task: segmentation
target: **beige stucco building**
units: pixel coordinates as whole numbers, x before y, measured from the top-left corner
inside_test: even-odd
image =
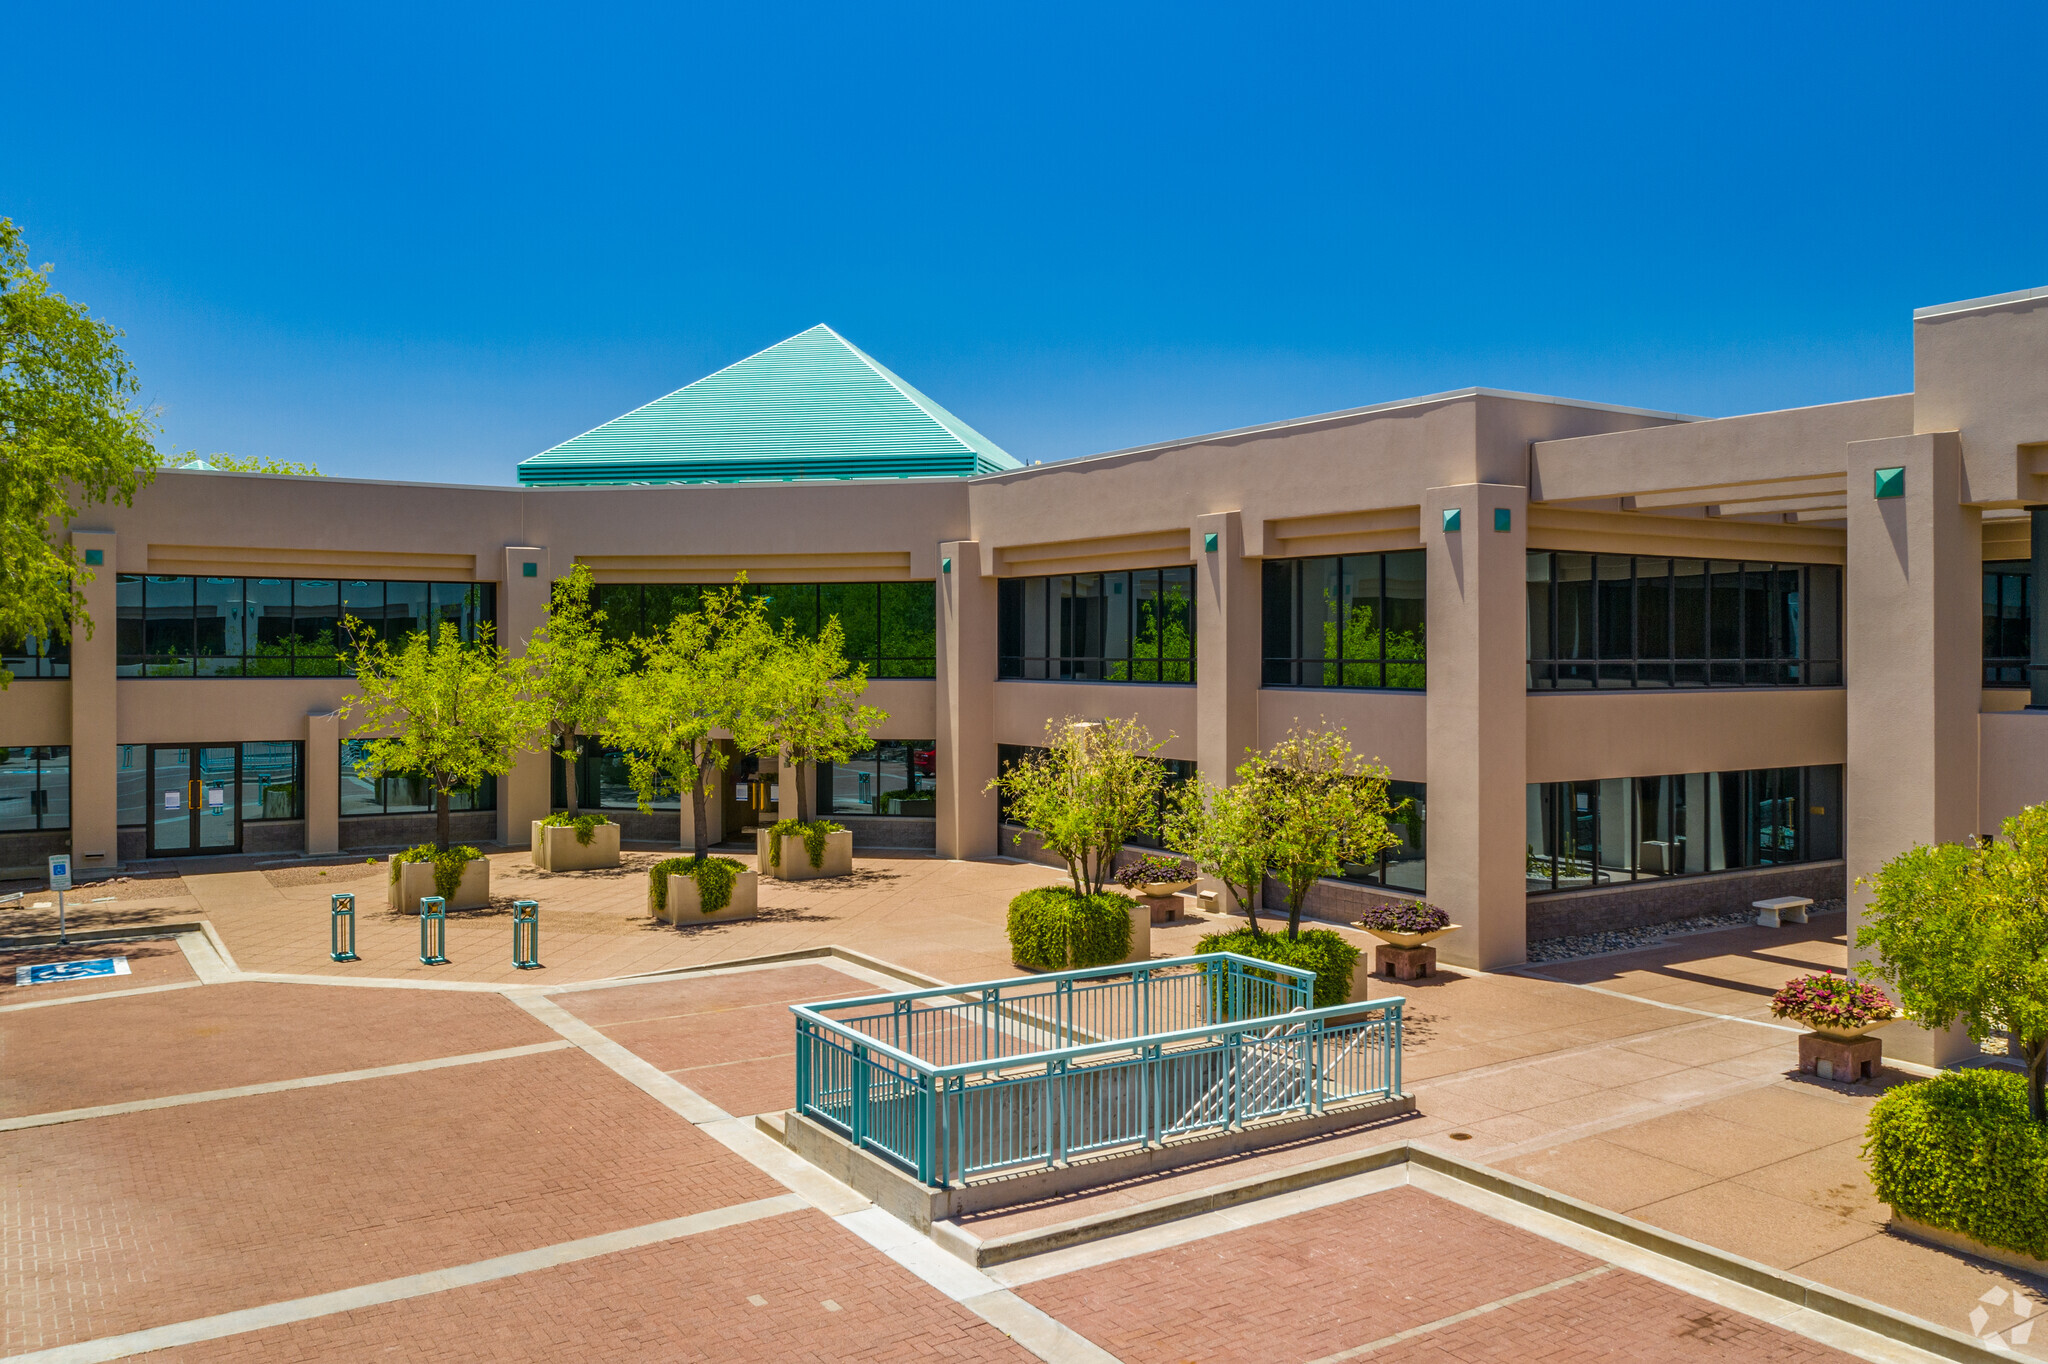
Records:
[[[871,701],[890,713],[871,761],[804,779],[864,843],[978,858],[1008,851],[988,784],[1006,747],[1036,744],[1050,718],[1135,715],[1167,740],[1163,755],[1215,778],[1296,723],[1341,724],[1414,801],[1401,849],[1317,892],[1332,915],[1362,896],[1424,894],[1466,927],[1444,943],[1447,959],[1491,967],[1521,961],[1530,938],[1728,909],[1777,892],[1853,898],[1853,879],[1913,842],[1977,835],[2048,791],[2048,710],[2026,710],[2034,629],[2029,507],[2048,502],[2048,289],[1925,309],[1913,317],[1913,393],[1713,420],[1478,388],[1036,466],[963,476],[469,488],[167,470],[128,507],[95,508],[69,532],[96,573],[85,593],[97,628],[59,659],[15,656],[19,679],[0,699],[0,741],[14,755],[0,791],[0,864],[23,866],[68,845],[83,871],[191,851],[322,852],[411,841],[426,827],[412,791],[353,776],[339,709],[351,683],[320,660],[320,629],[374,608],[395,632],[427,618],[490,619],[514,648],[540,623],[551,579],[586,563],[624,617],[653,620],[678,585],[727,582],[740,569],[812,612],[859,615],[853,652],[872,663]],[[531,754],[461,818],[463,836],[516,842],[553,801],[550,758]],[[735,764],[715,816],[723,828],[757,818],[784,778]],[[628,836],[675,836],[679,814],[631,815]]]

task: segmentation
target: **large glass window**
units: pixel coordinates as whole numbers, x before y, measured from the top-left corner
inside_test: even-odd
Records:
[[[290,820],[304,818],[303,785],[303,743],[291,741],[247,742],[241,745],[241,781],[240,802],[243,821]]]
[[[1167,779],[1161,789],[1155,812],[1155,824],[1162,824],[1174,793],[1197,775],[1198,765],[1192,761],[1174,760],[1161,760],[1167,771]],[[1027,755],[1047,752],[1040,746],[998,745],[998,772],[1004,772]],[[1002,825],[1012,823],[1007,798],[999,789],[998,794],[998,824]],[[1163,846],[1157,835],[1138,835],[1128,841],[1135,846],[1158,848]]]
[[[436,794],[429,780],[419,776],[388,774],[376,778],[359,771],[359,764],[367,750],[368,740],[343,740],[340,757],[340,816],[348,817],[435,812]],[[450,811],[495,810],[497,803],[497,780],[488,778],[473,787],[450,792]]]
[[[1192,567],[1061,575],[1003,580],[999,585],[998,678],[1192,684],[1195,679],[1195,623]]]
[[[69,676],[69,643],[60,639],[31,636],[0,642],[0,668],[12,672],[16,680],[31,679],[65,678]]]
[[[2032,587],[2031,560],[1986,562],[1983,567],[1984,668],[1983,685],[1990,688],[2027,688],[2030,684]]]
[[[936,754],[934,741],[884,741],[844,762],[818,765],[817,809],[826,814],[866,814],[926,817],[936,816]]]
[[[1343,879],[1422,894],[1426,888],[1426,820],[1425,783],[1389,781],[1388,792],[1393,811],[1388,826],[1400,841],[1383,851],[1373,863],[1343,863]]]
[[[13,832],[68,829],[70,825],[70,748],[66,746],[14,746],[0,749],[0,832]]]
[[[1263,571],[1264,686],[1425,689],[1425,554],[1417,551],[1266,561]]]
[[[584,739],[576,765],[578,808],[634,810],[639,808],[638,795],[631,782],[628,761],[624,753]],[[565,765],[559,753],[551,754],[552,808],[567,809],[567,794]],[[682,804],[681,793],[664,783],[650,803],[650,810],[679,811]]]
[[[443,619],[457,625],[465,640],[476,640],[480,624],[494,619],[494,583],[417,583],[346,579],[305,579],[121,574],[116,583],[117,675],[131,677],[320,677],[348,675],[347,639],[339,622],[350,614],[364,623],[367,635],[396,642]]]
[[[1528,686],[1532,690],[1639,688],[1841,685],[1841,569],[1831,565],[1792,565],[1530,550],[1527,561]]]
[[[844,654],[851,663],[866,665],[870,678],[928,678],[936,675],[936,604],[934,584],[928,581],[905,582],[812,584],[749,583],[747,592],[767,599],[769,617],[778,624],[787,619],[801,636],[814,636],[825,620],[838,618],[844,637]],[[599,584],[593,605],[605,613],[603,633],[620,643],[662,632],[676,615],[694,611],[703,593],[720,585],[672,584]]]
[[[1842,769],[1837,765],[1534,784],[1527,786],[1527,886],[1531,893],[1841,858],[1842,854]]]

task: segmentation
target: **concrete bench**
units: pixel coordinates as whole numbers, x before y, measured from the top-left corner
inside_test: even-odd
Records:
[[[1814,903],[1810,898],[1787,896],[1755,901],[1752,906],[1758,911],[1756,922],[1759,926],[1778,928],[1786,921],[1803,924],[1808,922],[1808,908]]]

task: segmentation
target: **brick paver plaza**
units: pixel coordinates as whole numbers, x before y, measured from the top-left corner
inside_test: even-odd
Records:
[[[381,868],[346,862],[260,867],[244,859],[121,884],[114,902],[76,906],[69,926],[166,935],[0,948],[0,1354],[46,1358],[526,1360],[659,1359],[1271,1360],[1783,1360],[1933,1357],[1844,1327],[1831,1333],[1777,1301],[1403,1174],[1379,1172],[979,1269],[796,1158],[751,1121],[793,1099],[792,1002],[1011,975],[1002,931],[1007,899],[1054,874],[1022,863],[863,857],[848,880],[763,887],[763,919],[677,931],[645,918],[643,851],[619,872],[546,877],[514,852],[493,855],[494,908],[449,919],[448,967],[417,963],[417,922],[385,912]],[[1840,916],[1799,929],[1714,932],[1631,954],[1491,975],[1454,971],[1408,985],[1407,1081],[1420,1111],[1397,1122],[1206,1162],[962,1220],[984,1240],[1123,1209],[1400,1140],[1470,1162],[2031,1357],[2048,1357],[2031,1328],[2048,1284],[1892,1235],[1862,1173],[1859,1136],[1875,1091],[1794,1078],[1794,1036],[1758,1003],[1788,975],[1842,961]],[[14,987],[16,965],[125,956],[130,975]],[[542,901],[541,971],[511,969],[509,898]],[[358,893],[360,963],[328,961],[328,894]],[[1154,955],[1188,951],[1214,918],[1155,930]],[[0,931],[16,940],[56,928],[34,896]]]

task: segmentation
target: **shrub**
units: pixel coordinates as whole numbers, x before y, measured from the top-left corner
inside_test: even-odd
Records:
[[[2048,1259],[2048,1128],[2031,1120],[2025,1077],[1997,1069],[1950,1071],[1928,1081],[1894,1087],[1879,1099],[1870,1115],[1864,1149],[1878,1198],[1904,1215],[1932,1226],[1973,1236],[1984,1243]]]
[[[1022,966],[1043,970],[1077,969],[1119,963],[1129,954],[1131,926],[1129,914],[1132,901],[1123,895],[1108,892],[1080,895],[1069,886],[1049,886],[1026,891],[1009,902],[1008,931],[1013,961]]]
[[[597,828],[611,821],[599,814],[586,814],[572,817],[565,812],[558,812],[549,815],[540,821],[543,828],[554,827],[572,827],[575,831],[575,836],[579,845],[588,846],[592,843]]]
[[[801,835],[813,869],[822,867],[827,835],[842,831],[846,827],[827,820],[802,821],[788,818],[770,827],[770,866],[779,868],[781,864],[781,843],[784,836]]]
[[[669,877],[673,874],[688,875],[697,883],[701,913],[713,914],[729,905],[736,878],[746,867],[731,857],[713,856],[708,857],[675,857],[658,863],[650,869],[650,904],[655,915],[665,914]]]
[[[1889,998],[1878,988],[1868,983],[1830,974],[1814,974],[1790,981],[1772,999],[1773,1016],[1794,1018],[1810,1025],[1847,1028],[1894,1017],[1896,1010]]]
[[[1116,872],[1116,881],[1125,888],[1135,890],[1148,883],[1192,881],[1196,874],[1193,864],[1178,857],[1148,853]]]
[[[407,863],[431,863],[434,869],[435,893],[445,901],[453,901],[458,890],[467,864],[483,856],[474,846],[458,845],[444,851],[436,849],[433,844],[422,844],[392,855],[391,859],[390,880],[395,885],[400,877],[400,866]]]
[[[1349,997],[1353,972],[1360,950],[1330,929],[1308,929],[1292,940],[1275,933],[1259,933],[1247,927],[1202,937],[1194,950],[1199,954],[1228,952],[1316,972],[1312,1004],[1319,1008],[1345,1003]]]
[[[1397,903],[1377,902],[1365,909],[1360,921],[1361,928],[1395,932],[1414,933],[1429,932],[1450,927],[1449,914],[1442,908],[1418,901]]]

